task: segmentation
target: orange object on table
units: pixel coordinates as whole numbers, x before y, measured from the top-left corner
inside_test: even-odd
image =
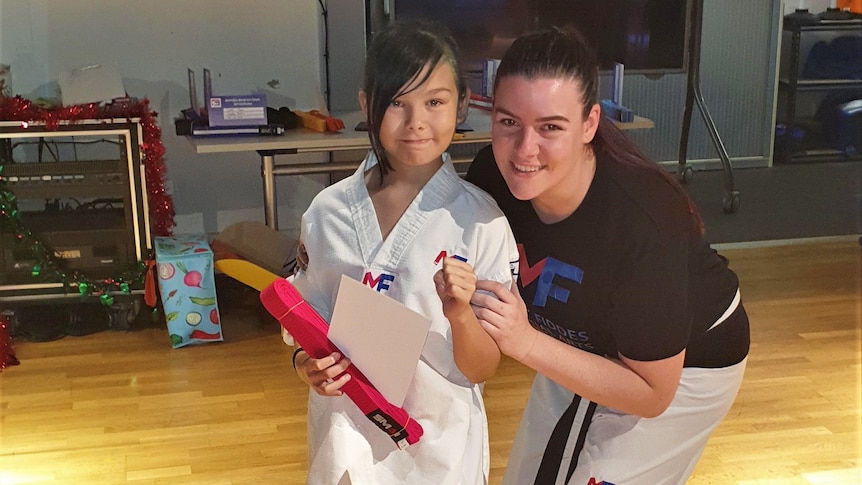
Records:
[[[310,129],[321,132],[326,132],[326,124],[325,120],[308,112],[298,110],[294,110],[294,113],[298,115],[301,119],[304,127]]]
[[[309,113],[319,118],[324,120],[327,131],[336,132],[344,129],[345,127],[343,121],[337,118],[325,115],[321,113],[317,110],[313,110]]]
[[[333,132],[342,131],[345,127],[343,121],[337,118],[326,115],[317,110],[312,110],[308,112],[293,110],[302,120],[304,127],[317,131],[322,132],[328,131]]]
[[[853,12],[858,14],[862,14],[862,0],[838,0],[836,6],[837,8],[842,9],[847,9]]]

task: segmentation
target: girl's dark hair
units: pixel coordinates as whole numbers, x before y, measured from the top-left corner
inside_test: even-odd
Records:
[[[543,78],[563,78],[575,81],[581,88],[583,108],[582,116],[585,120],[591,109],[598,101],[598,62],[593,50],[579,31],[572,27],[554,27],[549,29],[526,33],[517,38],[501,59],[495,78],[495,90],[501,79],[510,76],[522,76],[528,79]],[[644,168],[660,174],[677,190],[687,203],[698,231],[703,233],[704,225],[694,203],[675,178],[656,162],[651,159],[609,119],[602,114],[595,136],[589,145],[596,155],[603,154],[606,161]]]
[[[426,21],[411,20],[393,22],[374,36],[367,52],[362,90],[366,93],[366,118],[372,151],[377,158],[382,176],[392,169],[380,140],[380,128],[387,109],[396,98],[409,92],[401,90],[405,85],[414,84],[415,88],[426,82],[432,71],[439,63],[444,62],[452,68],[457,86],[459,103],[466,97],[466,85],[462,77],[458,63],[458,46],[451,34],[442,24]],[[422,73],[425,66],[432,68]]]

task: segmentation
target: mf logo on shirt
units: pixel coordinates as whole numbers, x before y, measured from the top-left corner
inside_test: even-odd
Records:
[[[612,483],[605,481],[599,481],[593,477],[591,477],[588,482],[587,485],[616,485]]]
[[[522,286],[527,286],[538,278],[538,282],[533,302],[534,307],[545,307],[548,297],[566,304],[570,291],[554,284],[555,277],[561,277],[581,284],[583,276],[583,270],[575,266],[569,265],[551,257],[546,257],[531,267],[528,264],[523,244],[518,244],[520,273]]]
[[[440,264],[441,261],[447,257],[448,257],[448,255],[447,251],[443,250],[441,250],[438,254],[434,261],[435,266],[436,265]],[[468,262],[467,258],[464,257],[453,253],[452,257],[459,260],[463,262]]]
[[[386,291],[390,288],[390,284],[394,281],[395,277],[394,275],[383,272],[380,273],[375,277],[371,271],[367,271],[363,277],[362,283],[372,288],[381,293]]]

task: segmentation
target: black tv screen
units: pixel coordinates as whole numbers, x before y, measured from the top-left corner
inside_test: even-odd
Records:
[[[463,67],[468,72],[480,69],[485,58],[500,58],[516,36],[527,31],[552,26],[575,25],[596,48],[601,70],[612,70],[614,63],[623,63],[626,72],[653,73],[681,72],[686,70],[688,27],[688,0],[390,0],[390,18],[424,18],[439,21],[450,28],[460,46]]]

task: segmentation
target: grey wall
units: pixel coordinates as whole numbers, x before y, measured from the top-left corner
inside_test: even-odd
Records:
[[[212,69],[215,92],[227,94],[265,92],[270,106],[320,110],[325,106],[322,15],[318,0],[257,0],[246,2],[227,0],[53,0],[0,0],[0,63],[11,65],[14,92],[29,98],[57,96],[56,80],[61,71],[98,63],[116,66],[130,95],[149,98],[162,126],[168,176],[172,185],[179,232],[216,232],[239,220],[264,220],[258,154],[197,155],[185,138],[174,135],[173,120],[189,104],[185,69]],[[703,94],[731,158],[764,165],[768,163],[773,111],[775,61],[778,18],[784,7],[779,0],[706,0],[701,73]],[[655,81],[634,75],[626,77],[624,102],[642,115],[655,119],[656,129],[631,135],[657,160],[676,161],[685,87],[685,75],[668,75]],[[299,215],[328,178],[321,176],[278,177],[279,225],[285,232],[296,233]],[[330,43],[349,42],[352,70],[361,69],[353,53],[364,45],[364,29],[358,25],[342,28],[355,14],[359,0],[328,0],[336,31],[331,28]],[[698,113],[694,114],[688,160],[718,160]],[[337,100],[350,101],[358,88],[348,81],[339,88],[349,91]],[[296,157],[303,162],[317,159],[313,154]],[[334,58],[340,55],[337,46],[329,45]],[[330,77],[335,84],[343,77]]]
[[[700,77],[700,86],[706,105],[729,155],[735,166],[764,166],[770,163],[772,141],[776,70],[776,57],[780,10],[778,0],[706,0],[704,6]],[[632,137],[652,156],[659,161],[678,162],[679,141],[681,136],[686,84],[686,74],[672,74],[655,81],[640,75],[627,76],[624,85],[624,103],[640,115],[655,120],[656,130],[632,132]],[[718,155],[699,112],[695,107],[692,118],[687,160],[710,168],[718,166]]]
[[[701,58],[700,87],[708,110],[734,166],[768,166],[771,162],[771,153],[776,83],[776,56],[781,12],[781,0],[704,0],[704,8]],[[661,162],[676,164],[678,160],[687,78],[685,73],[675,73],[649,79],[644,74],[629,74],[625,75],[623,103],[640,115],[655,121],[655,129],[627,131],[649,155]],[[720,168],[719,156],[699,111],[694,109],[686,159],[699,169]],[[610,98],[612,89],[610,76],[602,76],[600,96]],[[345,45],[356,45],[357,39],[340,39]],[[390,0],[368,0],[371,5],[382,5]],[[341,85],[333,85],[334,90],[342,89]]]
[[[151,108],[159,113],[169,182],[173,187],[178,232],[216,232],[239,220],[263,220],[260,162],[256,153],[197,155],[186,138],[174,135],[173,119],[189,106],[186,68],[196,70],[199,96],[202,102],[202,68],[212,70],[214,92],[223,94],[266,93],[269,106],[303,109],[323,109],[320,6],[316,0],[256,0],[244,3],[231,0],[0,0],[0,63],[11,65],[14,93],[29,98],[58,96],[57,79],[62,71],[94,64],[114,65],[121,75],[126,90],[132,96],[149,99]],[[278,183],[280,227],[291,233],[297,230],[299,216],[326,179],[319,177],[281,177]]]

